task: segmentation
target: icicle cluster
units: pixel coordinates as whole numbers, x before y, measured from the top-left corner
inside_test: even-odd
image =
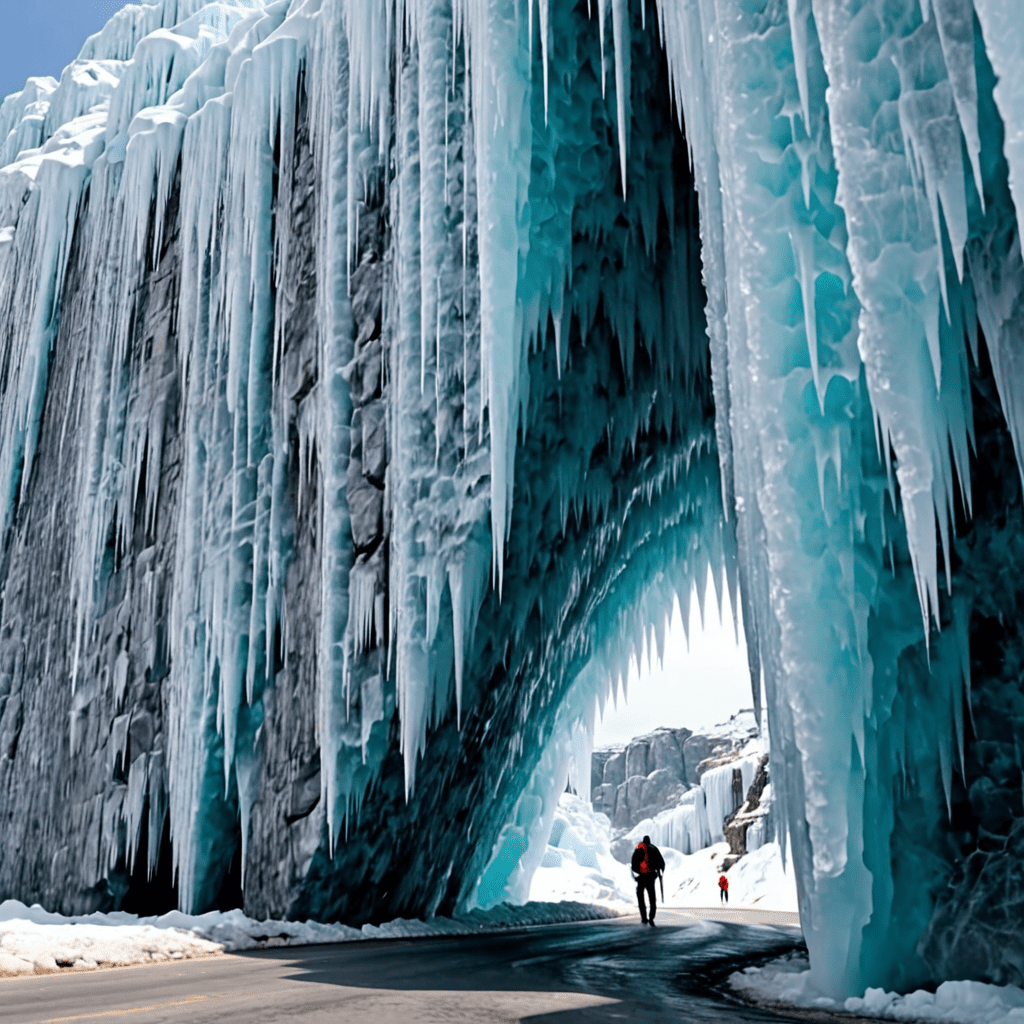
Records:
[[[126,555],[137,519],[152,533],[160,510],[163,440],[171,422],[183,440],[174,575],[169,621],[166,751],[132,760],[125,809],[132,859],[147,791],[151,807],[150,858],[154,858],[168,798],[178,883],[185,906],[199,905],[216,835],[204,821],[218,771],[226,798],[238,801],[244,848],[258,773],[262,692],[273,675],[275,632],[287,648],[288,612],[280,599],[292,541],[284,511],[289,431],[297,429],[303,472],[316,464],[322,489],[319,710],[323,797],[331,842],[357,807],[383,753],[367,754],[373,723],[384,721],[386,678],[394,673],[408,796],[430,724],[463,707],[463,681],[484,594],[503,587],[518,444],[530,399],[527,357],[552,342],[558,373],[566,366],[571,330],[585,338],[603,302],[628,374],[638,346],[663,352],[652,397],[631,399],[608,435],[621,458],[644,429],[663,430],[691,416],[689,392],[670,400],[675,378],[693,382],[703,371],[688,245],[668,255],[677,276],[653,304],[642,280],[621,276],[621,295],[602,295],[602,270],[591,256],[607,243],[617,210],[600,208],[607,169],[586,159],[594,127],[573,113],[573,11],[541,9],[524,22],[516,4],[305,2],[165,3],[122,10],[56,83],[36,79],[4,106],[2,276],[9,315],[4,355],[14,370],[4,392],[1,455],[8,526],[31,475],[69,247],[77,236],[86,247],[94,332],[78,372],[88,377],[88,430],[73,459],[81,501],[72,568],[75,631],[72,688],[94,681],[81,661],[107,597],[111,566]],[[356,241],[370,183],[386,157],[398,168],[387,187],[395,253],[386,291],[389,576],[378,553],[361,550],[351,519],[352,462],[372,425],[351,394],[354,343],[366,324],[354,323],[348,295],[360,255]],[[290,423],[276,385],[286,313],[274,299],[292,245],[288,209],[298,106],[301,88],[308,90],[310,145],[317,161],[318,380],[311,413]],[[126,371],[140,293],[164,255],[171,226],[183,254],[172,331],[185,392],[142,407]],[[725,564],[726,535],[713,514],[704,522],[705,544],[683,541],[671,575],[636,573],[640,605],[603,627],[607,664],[590,697],[626,671],[615,635],[640,652],[650,623],[660,651],[674,593],[688,603],[694,580]],[[606,517],[616,488],[588,465],[603,424],[595,423],[595,437],[557,457],[561,522]],[[628,167],[628,8],[618,1],[599,13],[601,103],[607,63],[614,63],[620,174]],[[672,231],[671,167],[663,164],[649,181],[619,182],[627,217],[652,265],[664,204]],[[697,438],[630,501],[644,505],[680,486],[709,452],[697,398]],[[582,595],[588,575],[576,566],[562,620]],[[589,632],[560,671],[589,657],[595,641]],[[124,694],[127,665],[123,650],[114,669],[115,688]],[[597,567],[613,539],[609,531],[588,556]],[[390,659],[373,668],[365,656],[383,643]]]
[[[1006,244],[1014,214],[998,191],[994,129],[981,120],[977,71],[980,44],[1004,75],[995,93],[1007,130],[1005,152],[1014,182],[1014,123],[1021,117],[1006,57],[1024,38],[1013,4],[944,0],[891,3],[797,0],[755,11],[747,4],[704,1],[688,4],[659,3],[660,24],[692,153],[701,201],[701,230],[724,493],[736,510],[745,623],[769,702],[775,786],[786,802],[812,964],[822,990],[845,994],[893,975],[891,838],[898,777],[908,774],[927,793],[931,763],[904,731],[909,713],[895,684],[901,651],[930,642],[933,696],[915,713],[934,743],[948,806],[955,749],[964,763],[964,684],[969,684],[966,609],[954,600],[943,621],[938,577],[952,585],[951,535],[956,517],[971,514],[969,451],[974,442],[967,360],[977,361],[981,323],[1005,414],[1020,459],[1020,388],[1014,372],[1021,271],[1018,243]],[[911,599],[897,565],[906,546],[918,600]],[[916,603],[922,619],[915,629],[905,612]],[[985,41],[975,34],[975,10]]]

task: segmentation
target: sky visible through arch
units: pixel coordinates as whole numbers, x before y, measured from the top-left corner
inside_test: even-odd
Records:
[[[113,14],[126,5],[123,0],[0,0],[3,30],[0,34],[0,98],[22,89],[27,77],[49,75],[58,79],[64,67],[78,55],[86,39],[103,27]]]
[[[688,647],[678,604],[674,610],[671,626],[666,636],[664,661],[659,666],[656,654],[650,661],[645,657],[639,669],[632,664],[625,702],[620,691],[617,708],[610,700],[596,726],[594,741],[595,749],[625,743],[660,726],[685,727],[695,730],[706,729],[726,720],[739,709],[752,707],[751,687],[741,622],[738,641],[728,594],[724,596],[720,620],[713,585],[708,585],[703,627],[696,599],[691,600]]]

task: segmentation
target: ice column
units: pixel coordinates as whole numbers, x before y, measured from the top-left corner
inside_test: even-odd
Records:
[[[947,73],[939,24],[950,27],[949,4],[936,5],[938,17],[922,22],[919,0],[902,0],[883,16],[880,3],[813,2],[827,75],[836,164],[839,174],[838,199],[846,213],[849,235],[848,251],[857,295],[861,302],[859,346],[884,455],[892,448],[925,626],[938,614],[938,567],[935,525],[939,524],[947,572],[949,564],[949,525],[954,503],[954,471],[969,508],[968,441],[971,417],[957,275],[961,273],[967,222],[960,109],[971,109],[961,73],[952,81]],[[943,236],[951,248],[955,269],[947,267],[943,252]],[[879,45],[862,45],[885,24]],[[971,53],[955,48],[960,70]],[[865,80],[877,83],[877,88],[863,89]]]
[[[801,902],[812,960],[826,990],[842,990],[858,976],[859,931],[871,915],[870,878],[861,860],[856,822],[861,801],[864,721],[870,701],[870,661],[866,650],[868,604],[854,574],[865,567],[859,379],[860,363],[856,346],[857,301],[850,290],[843,211],[837,206],[824,82],[815,31],[805,4],[753,14],[740,4],[708,1],[687,18],[663,8],[670,61],[678,84],[705,75],[702,93],[711,96],[712,125],[702,128],[706,113],[684,98],[700,181],[705,250],[727,287],[724,311],[727,357],[714,364],[718,378],[727,364],[738,534],[752,616],[745,616],[765,668],[776,782],[786,794],[791,818],[809,822],[793,851],[805,883]],[[720,200],[713,187],[716,169],[721,181]],[[845,915],[844,925],[835,928],[835,914]],[[716,323],[712,309],[713,355]]]

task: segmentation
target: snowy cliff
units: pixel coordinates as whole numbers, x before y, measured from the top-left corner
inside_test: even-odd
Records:
[[[697,732],[684,728],[660,728],[653,733],[635,737],[624,747],[593,751],[591,762],[591,801],[594,811],[606,814],[613,829],[626,832],[644,820],[676,807],[690,806],[690,814],[680,811],[679,817],[692,819],[668,845],[686,854],[723,839],[723,823],[742,805],[761,758],[768,750],[767,740],[758,737],[759,731],[751,712],[741,712],[720,727],[709,732]]]
[[[704,593],[706,575],[741,599],[753,680],[764,683],[772,740],[773,807],[786,819],[816,984],[833,994],[961,976],[1021,982],[1022,710],[1021,665],[1024,272],[1016,211],[1024,204],[1024,28],[1015,0],[221,0],[165,0],[122,10],[57,81],[35,78],[0,107],[0,816],[0,893],[65,911],[244,905],[249,914],[367,921],[485,906],[529,885],[569,772],[589,792],[588,726],[634,650],[661,644],[673,600]]]

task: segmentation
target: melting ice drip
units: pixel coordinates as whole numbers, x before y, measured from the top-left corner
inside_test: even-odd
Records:
[[[185,465],[175,576],[195,582],[173,594],[167,758],[132,763],[125,812],[129,834],[139,836],[146,786],[166,770],[180,890],[187,909],[199,899],[201,786],[212,763],[237,787],[244,843],[258,760],[260,694],[273,672],[275,630],[289,627],[280,596],[291,543],[282,514],[287,427],[273,388],[282,329],[273,294],[294,226],[274,198],[289,191],[299,94],[305,88],[320,191],[316,243],[320,366],[315,415],[299,424],[303,465],[315,450],[323,487],[319,709],[323,796],[332,844],[378,768],[367,743],[384,704],[353,684],[351,666],[375,638],[386,638],[395,680],[407,795],[449,684],[432,670],[437,637],[451,638],[457,714],[477,615],[489,585],[503,590],[517,451],[529,392],[528,355],[552,340],[563,367],[572,322],[585,334],[601,299],[627,359],[638,331],[649,350],[701,365],[684,293],[674,309],[572,278],[582,195],[621,188],[649,248],[668,199],[658,181],[630,180],[632,41],[654,31],[664,48],[700,194],[702,256],[725,515],[734,530],[753,679],[764,680],[773,739],[773,787],[789,822],[811,958],[824,989],[840,994],[886,975],[895,900],[889,850],[897,776],[926,779],[934,752],[947,802],[958,750],[962,768],[968,610],[939,594],[940,573],[952,587],[951,526],[957,508],[971,511],[969,359],[977,360],[980,323],[1016,456],[1024,464],[1020,359],[1024,281],[1015,212],[1024,202],[1024,92],[1014,72],[1024,57],[1024,27],[1013,0],[797,0],[755,8],[738,0],[596,0],[602,85],[613,91],[620,180],[595,182],[563,173],[558,146],[573,135],[557,99],[584,56],[573,50],[571,5],[527,0],[165,2],[122,10],[57,82],[35,78],[0,108],[0,294],[3,304],[0,482],[7,527],[32,476],[69,251],[79,223],[92,279],[95,333],[81,366],[92,396],[76,485],[85,497],[73,553],[77,648],[91,632],[111,521],[119,549],[137,512],[156,515],[165,402],[131,417],[123,367],[136,289],[161,252],[163,224],[178,174],[184,260],[177,310]],[[347,494],[352,406],[347,376],[356,335],[348,293],[367,181],[389,160],[395,168],[389,336],[392,539],[387,586],[352,546]],[[673,591],[687,604],[693,582],[735,567],[719,523],[698,538],[684,574],[636,586],[635,616],[617,619],[565,703],[559,736],[571,736],[624,667],[623,630],[637,647],[651,622],[660,646]],[[570,761],[562,738],[544,756],[484,877],[500,892],[544,827]],[[933,694],[916,719],[895,697],[900,654],[927,641]],[[563,475],[564,515],[608,504],[609,486],[580,467]],[[892,740],[909,723],[935,739],[922,754]],[[629,439],[650,426],[654,400],[614,430]],[[927,921],[900,924],[911,950]]]

